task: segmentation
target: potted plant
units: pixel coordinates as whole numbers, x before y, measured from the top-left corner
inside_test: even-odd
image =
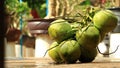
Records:
[[[25,19],[28,19],[27,18],[27,17],[25,18],[25,16],[29,16],[28,17],[29,18],[30,15],[29,14],[30,9],[27,5],[27,3],[23,2],[21,3],[17,0],[7,0],[5,1],[5,5],[6,19],[6,25],[7,23],[6,30],[6,35],[7,41],[13,42],[11,41],[17,41],[19,38],[22,32],[21,33],[20,26],[22,26],[23,27],[25,23]],[[23,15],[22,20],[23,18],[23,25],[21,25],[19,24],[20,20],[20,15],[22,14]]]
[[[21,36],[24,34],[28,35],[29,32],[28,31],[26,28],[26,20],[32,18],[32,16],[30,14],[30,9],[27,4],[26,2],[21,2],[20,4],[19,0],[5,0],[4,4],[5,8],[6,17],[5,15],[5,17],[6,21],[5,19],[6,23],[6,28],[5,26],[6,30],[6,34],[5,41],[6,39],[5,44],[5,57],[15,57],[17,55],[17,51],[19,51],[18,47],[17,49],[16,46],[16,42],[18,42]]]

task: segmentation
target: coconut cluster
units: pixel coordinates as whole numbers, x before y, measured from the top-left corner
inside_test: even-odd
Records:
[[[49,27],[48,30],[49,36],[55,41],[50,45],[50,49],[48,51],[49,56],[56,62],[54,63],[76,63],[78,61],[85,63],[88,62],[92,62],[95,58],[96,57],[98,52],[97,51],[97,47],[98,45],[103,39],[107,33],[112,31],[117,25],[117,21],[118,21],[117,17],[109,10],[101,10],[96,13],[95,14],[91,21],[93,22],[91,23],[90,23],[85,26],[81,28],[81,22],[72,24],[67,21],[68,20],[62,19],[58,19],[52,22]],[[76,26],[76,28],[72,27],[75,26]]]

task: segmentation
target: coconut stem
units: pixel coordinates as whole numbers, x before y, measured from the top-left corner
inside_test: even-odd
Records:
[[[114,53],[118,50],[119,46],[119,44],[116,49],[114,49],[116,50],[110,53],[101,53],[100,49],[97,47],[99,53],[103,55],[110,55]]]
[[[43,57],[45,57],[45,56],[49,50],[50,50],[58,46],[58,45],[55,46],[50,48],[46,50],[46,51]]]

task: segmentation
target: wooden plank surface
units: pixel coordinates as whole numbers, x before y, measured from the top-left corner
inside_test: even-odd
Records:
[[[112,58],[96,58],[93,62],[89,63],[82,63],[78,62],[74,64],[54,64],[52,60],[49,58],[15,58],[13,59],[6,59],[5,62],[5,68],[71,68],[69,67],[76,68],[120,68],[120,62],[119,64],[120,60],[120,59],[112,59],[112,62],[110,59]]]

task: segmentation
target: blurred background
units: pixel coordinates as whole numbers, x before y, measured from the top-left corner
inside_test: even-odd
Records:
[[[119,40],[120,42],[120,0],[5,0],[5,4],[4,2],[5,8],[5,25],[6,35],[4,39],[5,47],[5,58],[7,59],[12,58],[30,58],[28,57],[38,58],[43,57],[46,51],[49,47],[49,46],[53,41],[49,36],[47,32],[47,28],[49,27],[49,24],[57,18],[61,17],[63,18],[67,16],[72,16],[77,15],[75,14],[79,12],[82,13],[86,8],[90,7],[101,8],[112,10],[117,16],[119,21],[118,22],[118,26],[113,31],[106,35],[106,36],[103,41],[98,45],[101,45],[101,47],[99,47],[100,51],[104,53],[109,53],[115,50],[120,43]],[[120,49],[118,49],[116,53],[111,55],[99,55],[97,56],[107,57],[120,58]],[[45,57],[49,57],[47,54]]]

